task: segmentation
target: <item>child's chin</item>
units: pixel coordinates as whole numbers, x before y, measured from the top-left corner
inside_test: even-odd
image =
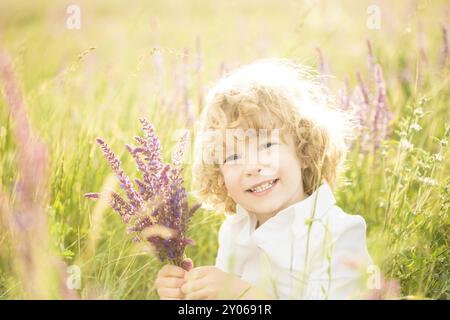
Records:
[[[278,206],[272,206],[266,207],[268,206],[264,205],[265,207],[264,211],[255,211],[255,214],[260,217],[268,217],[270,218],[276,215],[277,210]]]

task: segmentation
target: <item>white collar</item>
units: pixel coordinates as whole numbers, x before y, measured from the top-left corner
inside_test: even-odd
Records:
[[[250,217],[250,215],[245,208],[238,204],[236,206],[236,213],[232,223],[236,223],[243,220],[245,225],[242,231],[238,236],[239,243],[247,243],[252,233],[255,239],[259,242],[264,242],[269,239],[266,233],[281,231],[286,232],[285,227],[292,226],[293,235],[299,236],[304,230],[303,226],[313,219],[320,219],[336,201],[329,184],[325,182],[312,194],[305,199],[298,202],[280,211],[274,216],[269,219],[257,229],[253,231],[251,228],[254,228],[254,217]],[[283,230],[278,229],[283,228]]]

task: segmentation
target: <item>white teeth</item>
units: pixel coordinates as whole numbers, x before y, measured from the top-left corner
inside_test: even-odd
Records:
[[[276,179],[274,180],[273,180],[257,187],[249,189],[253,192],[261,192],[266,190],[273,186],[273,183],[274,185]]]

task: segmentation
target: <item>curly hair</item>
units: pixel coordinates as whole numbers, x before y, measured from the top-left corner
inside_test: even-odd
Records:
[[[311,195],[325,180],[334,188],[337,175],[345,170],[344,159],[352,135],[354,124],[353,116],[348,112],[335,108],[332,96],[320,83],[318,76],[314,76],[312,70],[291,60],[273,58],[271,59],[262,59],[233,71],[218,82],[207,94],[205,107],[200,117],[196,130],[195,159],[193,169],[193,192],[207,207],[219,212],[232,213],[236,211],[236,203],[228,195],[214,145],[224,140],[217,136],[207,141],[207,131],[212,130],[223,133],[226,129],[235,128],[250,129],[279,129],[283,140],[286,134],[291,134],[295,141],[297,157],[302,165],[302,180],[305,193]],[[205,155],[217,161],[212,162],[205,161]]]

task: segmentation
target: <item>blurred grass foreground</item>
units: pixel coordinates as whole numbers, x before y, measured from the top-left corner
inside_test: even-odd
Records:
[[[163,146],[163,157],[168,160],[182,128],[191,130],[203,106],[204,94],[219,77],[238,66],[265,57],[287,57],[316,68],[324,80],[343,108],[358,107],[362,127],[348,157],[348,169],[336,193],[338,204],[347,212],[361,215],[366,219],[369,250],[382,274],[381,283],[372,297],[378,299],[450,299],[450,183],[448,155],[450,78],[448,33],[449,7],[446,1],[285,1],[264,0],[226,1],[199,0],[183,1],[44,1],[6,0],[0,5],[0,299],[157,299],[154,281],[161,262],[132,241],[120,219],[105,202],[91,202],[82,195],[93,190],[119,190],[117,183],[95,143],[96,136],[106,137],[132,179],[137,171],[132,160],[123,147],[139,130],[139,118],[146,117],[153,123]],[[203,208],[194,216],[188,236],[197,242],[186,251],[196,266],[214,264],[217,250],[217,232],[224,216]],[[384,131],[374,136],[373,128],[380,119],[376,111],[381,101],[386,108],[383,117]],[[191,181],[189,162],[183,173],[188,186]]]

